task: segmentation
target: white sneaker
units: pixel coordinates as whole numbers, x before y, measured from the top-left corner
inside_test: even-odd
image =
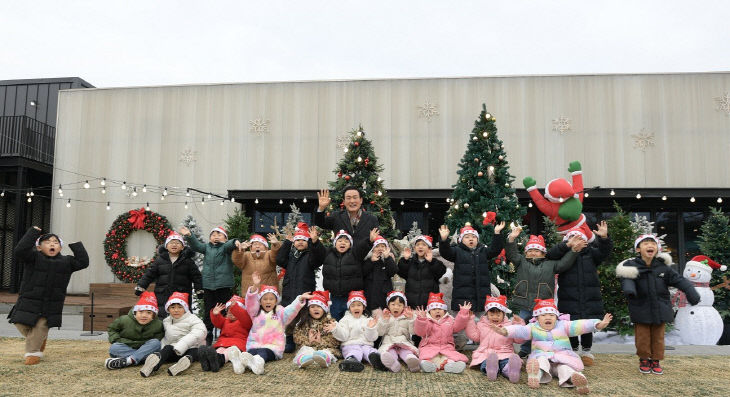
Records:
[[[451,361],[447,363],[446,363],[444,367],[444,371],[447,373],[461,373],[465,370],[466,366],[466,363],[459,361],[453,362],[455,361]]]
[[[190,367],[191,363],[190,356],[185,355],[181,358],[174,364],[168,368],[168,374],[171,376],[175,376],[181,373]]]
[[[228,349],[227,353],[229,360],[232,364],[234,373],[237,374],[242,374],[245,369],[242,364],[240,356],[241,352],[237,346],[233,346]]]
[[[423,372],[426,373],[433,373],[437,371],[437,367],[436,366],[433,362],[426,360],[422,360],[420,363],[420,367]]]
[[[251,368],[250,367],[251,363],[253,359],[253,355],[247,352],[241,352],[240,355],[242,365],[244,368],[244,372],[247,367]]]
[[[249,366],[253,373],[260,375],[264,374],[264,360],[261,356],[255,355],[250,361],[250,362]]]
[[[157,353],[152,353],[145,358],[144,364],[140,371],[141,376],[145,377],[149,377],[154,370],[155,366],[160,362],[161,358]]]

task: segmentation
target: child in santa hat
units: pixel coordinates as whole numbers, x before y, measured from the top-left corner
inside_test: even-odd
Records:
[[[172,362],[177,362],[168,368],[168,374],[174,376],[188,369],[193,361],[198,361],[198,347],[205,344],[205,339],[207,331],[203,321],[189,310],[189,297],[187,293],[174,292],[166,302],[165,309],[170,315],[163,320],[165,335],[161,342],[162,350],[148,355],[140,372],[143,377],[148,377],[159,369],[163,363]]]
[[[344,230],[340,230],[333,239],[333,247],[329,248],[323,264],[322,272],[324,289],[330,291],[332,303],[330,309],[331,316],[338,321],[343,317],[347,309],[346,304],[349,292],[355,290],[364,290],[364,279],[372,270],[372,261],[363,261],[370,249],[372,244],[377,238],[379,229],[375,228],[370,231],[370,239],[353,241],[353,237]]]
[[[161,344],[160,340],[164,337],[165,333],[162,321],[156,318],[158,311],[157,301],[154,292],[144,292],[137,303],[127,315],[120,316],[111,323],[108,328],[108,339],[111,344],[109,351],[110,358],[105,359],[105,365],[107,369],[120,369],[129,366],[141,364],[147,356],[160,350]]]
[[[285,270],[282,292],[282,305],[287,306],[299,295],[305,292],[316,290],[315,271],[321,267],[326,253],[326,249],[319,240],[319,236],[316,228],[311,228],[304,222],[298,223],[293,236],[288,236],[283,243],[276,256],[277,265]],[[286,331],[286,340],[285,353],[294,352],[295,346],[292,327],[290,325]]]
[[[518,355],[514,353],[513,343],[520,343],[524,341],[506,337],[497,333],[491,328],[490,324],[501,326],[514,325],[526,325],[520,316],[513,316],[511,322],[506,315],[513,312],[507,307],[506,296],[501,295],[498,297],[486,296],[485,313],[477,323],[472,320],[467,323],[466,333],[469,338],[479,343],[479,347],[473,352],[470,366],[479,366],[482,373],[487,376],[489,380],[495,381],[499,373],[508,378],[513,384],[519,382],[522,361]]]
[[[261,285],[261,279],[258,273],[254,271],[252,278],[254,285],[250,287],[246,295],[246,308],[253,321],[246,345],[246,351],[252,355],[248,365],[255,374],[260,375],[264,374],[264,362],[282,359],[285,346],[285,327],[295,319],[300,310],[304,307],[306,301],[314,296],[310,293],[304,293],[300,295],[286,307],[279,305],[281,299],[278,290],[275,286]]]
[[[363,360],[371,364],[375,368],[381,370],[388,370],[383,365],[380,359],[380,355],[374,347],[374,343],[378,336],[376,326],[378,321],[376,317],[368,317],[367,310],[368,303],[364,291],[351,291],[348,297],[347,306],[348,310],[340,321],[336,325],[332,333],[335,338],[341,342],[342,355],[345,359],[339,365],[339,370],[349,372],[359,372],[364,369]]]
[[[398,270],[394,257],[387,240],[382,236],[378,235],[373,243],[373,248],[365,259],[365,262],[371,262],[372,269],[365,277],[364,283],[365,287],[364,291],[368,304],[368,309],[371,313],[373,317],[379,317],[386,305],[385,296],[393,289],[392,278]]]
[[[209,235],[209,242],[205,244],[192,235],[189,229],[185,227],[180,228],[179,233],[184,236],[189,247],[194,251],[204,255],[202,274],[202,283],[204,298],[204,322],[208,331],[206,345],[212,344],[214,328],[209,315],[211,310],[218,304],[225,304],[233,294],[232,289],[234,285],[233,264],[231,260],[231,254],[239,240],[234,239],[229,241],[227,231],[219,226],[212,229]]]
[[[522,228],[518,226],[513,228],[508,236],[505,250],[506,260],[514,265],[515,271],[514,283],[515,287],[512,296],[512,303],[514,308],[519,309],[519,316],[528,321],[532,318],[532,304],[535,299],[546,299],[554,297],[555,274],[566,271],[574,264],[580,250],[586,246],[586,241],[576,241],[574,246],[572,242],[577,239],[571,240],[572,249],[558,260],[549,260],[545,258],[547,250],[542,236],[531,235],[524,249],[524,255],[520,254],[515,239],[522,233]],[[523,359],[530,354],[530,342],[528,341],[521,346],[519,354]]]
[[[332,362],[336,362],[341,356],[339,347],[340,343],[334,336],[332,332],[338,323],[329,316],[329,291],[313,291],[313,297],[308,300],[308,309],[300,312],[300,319],[294,331],[294,341],[300,347],[293,360],[294,364],[301,368],[305,368],[315,362],[322,368],[327,368]]]
[[[234,373],[241,374],[245,371],[246,367],[251,365],[252,357],[246,350],[247,339],[252,326],[252,320],[245,307],[243,298],[235,294],[225,305],[217,304],[211,311],[210,316],[215,327],[221,329],[220,335],[213,347],[202,346],[199,351],[201,370],[206,371],[218,372],[225,363],[231,361]]]
[[[23,266],[22,281],[17,301],[8,315],[9,322],[14,324],[25,339],[25,365],[34,365],[39,363],[45,349],[49,327],[61,327],[63,308],[68,284],[72,274],[89,266],[88,255],[82,243],[78,242],[68,245],[74,255],[60,255],[63,242],[58,236],[52,233],[42,234],[40,227],[34,226],[28,230],[15,247],[14,253],[19,262]]]
[[[398,263],[398,275],[406,280],[406,296],[411,307],[427,306],[431,293],[439,292],[439,280],[446,272],[446,267],[441,261],[433,257],[433,250],[432,237],[422,235],[415,238],[413,244],[414,246],[415,256],[409,247],[404,248],[401,258]]]
[[[232,259],[235,266],[241,269],[241,294],[243,295],[253,283],[252,276],[254,272],[258,273],[261,279],[261,283],[268,285],[278,286],[279,284],[276,268],[276,257],[282,246],[275,234],[267,234],[268,241],[262,235],[256,234],[252,235],[248,241],[235,243],[237,248],[233,253]]]
[[[189,298],[194,289],[198,294],[203,295],[202,276],[198,267],[193,260],[195,252],[185,245],[183,235],[173,232],[166,239],[165,244],[158,247],[158,256],[149,266],[135,288],[135,293],[139,296],[151,283],[155,283],[155,294],[158,302],[167,302],[172,292],[184,292]],[[167,315],[166,310],[159,313],[159,319],[164,319]],[[193,302],[189,299],[188,306]]]
[[[567,315],[560,315],[553,299],[537,300],[532,313],[535,318],[527,325],[511,325],[504,327],[500,325],[490,324],[491,329],[504,336],[532,341],[532,352],[527,360],[528,387],[537,389],[541,383],[547,383],[556,375],[560,387],[575,387],[579,394],[587,394],[589,390],[586,377],[580,372],[585,368],[580,358],[572,349],[569,337],[603,329],[608,326],[613,317],[610,313],[605,314],[602,320],[591,319],[570,321]]]
[[[430,293],[425,311],[421,306],[415,311],[416,317],[414,328],[414,333],[422,338],[419,345],[419,351],[420,367],[423,372],[431,373],[441,370],[448,373],[462,373],[466,367],[468,360],[466,356],[456,351],[453,334],[465,329],[470,318],[471,303],[460,305],[460,310],[455,320],[447,311],[447,307],[443,299],[443,293]]]
[[[414,332],[414,313],[408,306],[406,296],[402,291],[391,291],[386,298],[388,307],[377,322],[377,326],[378,334],[383,337],[382,342],[379,348],[382,364],[389,370],[393,372],[399,372],[401,369],[401,365],[398,361],[399,358],[405,362],[411,372],[420,372],[420,361],[417,356],[419,351],[412,342],[411,337]]]

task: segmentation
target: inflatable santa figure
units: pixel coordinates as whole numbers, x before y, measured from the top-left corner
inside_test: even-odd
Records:
[[[580,162],[574,161],[569,164],[568,170],[572,176],[572,184],[566,180],[561,178],[551,180],[546,186],[544,196],[540,194],[537,188],[535,179],[529,176],[523,179],[523,183],[531,198],[535,203],[538,209],[556,224],[558,232],[564,235],[571,229],[581,229],[588,239],[589,244],[596,238],[586,223],[586,218],[582,211],[583,194],[584,187],[582,176],[582,168]]]
[[[675,299],[679,308],[675,318],[675,326],[678,331],[683,342],[692,345],[716,345],[722,334],[724,326],[721,316],[713,306],[714,300],[714,294],[709,285],[713,270],[725,271],[726,267],[703,255],[694,257],[687,263],[682,276],[692,282],[695,289],[700,296],[700,302],[696,305],[692,306],[687,303],[685,295],[680,291]]]

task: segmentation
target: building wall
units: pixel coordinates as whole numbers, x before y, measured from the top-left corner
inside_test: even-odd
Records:
[[[54,185],[76,182],[82,177],[65,171],[138,183],[185,187],[224,193],[228,190],[315,190],[325,186],[342,151],[336,147],[336,138],[361,123],[375,146],[388,189],[448,189],[455,182],[457,168],[482,102],[494,116],[519,188],[523,177],[532,175],[542,187],[550,178],[567,176],[567,163],[577,159],[583,162],[587,186],[617,187],[730,187],[730,175],[721,162],[730,146],[730,114],[719,109],[717,99],[730,90],[730,73],[701,74],[566,76],[265,83],[75,90],[60,92],[55,167]],[[118,187],[103,197],[96,191],[76,190],[53,202],[52,228],[69,241],[82,240],[90,251],[92,267],[73,278],[70,292],[86,292],[89,282],[109,282],[114,278],[104,262],[102,242],[107,229],[118,214],[148,201],[152,207],[176,223],[190,212],[205,226],[217,225],[234,206],[193,206],[186,211],[181,204],[160,203],[157,195],[127,199]],[[640,151],[631,134],[652,133],[654,145]],[[563,134],[554,130],[554,119],[569,117],[571,129]],[[196,151],[197,161],[187,165],[178,159],[186,148]],[[428,120],[419,110],[427,101],[435,105],[438,114]],[[250,132],[255,119],[269,120],[267,133]],[[65,207],[66,198],[100,201]],[[106,200],[123,202],[105,212]]]

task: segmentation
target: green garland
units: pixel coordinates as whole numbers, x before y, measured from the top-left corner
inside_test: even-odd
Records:
[[[110,266],[113,272],[120,281],[131,283],[135,283],[139,280],[146,270],[148,265],[137,267],[128,266],[125,261],[127,260],[126,241],[130,234],[136,230],[144,230],[152,234],[158,244],[163,244],[168,236],[173,230],[167,218],[159,214],[142,208],[138,210],[133,210],[120,214],[112,224],[106,235],[104,242],[104,253],[107,264]]]

